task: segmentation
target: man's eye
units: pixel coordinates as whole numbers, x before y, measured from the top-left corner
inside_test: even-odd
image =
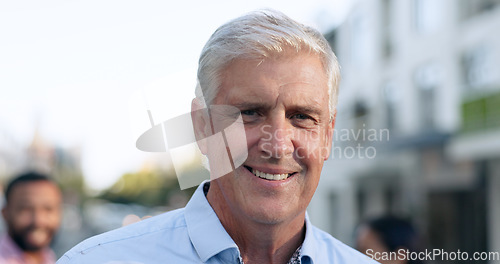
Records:
[[[294,118],[299,119],[309,119],[310,117],[304,114],[297,114],[293,116]]]
[[[260,115],[258,111],[254,110],[242,110],[241,112],[241,116],[244,123],[247,124],[253,123],[258,121],[259,119],[260,121]]]
[[[306,114],[297,113],[297,114],[292,115],[291,117],[292,119],[303,120],[309,120],[314,121],[316,120],[312,117]]]
[[[252,116],[257,114],[256,111],[252,110],[243,110],[242,109],[241,114],[247,116]]]
[[[299,127],[309,128],[315,126],[316,124],[316,119],[315,119],[309,115],[305,114],[298,113],[293,115],[290,118],[295,125]]]

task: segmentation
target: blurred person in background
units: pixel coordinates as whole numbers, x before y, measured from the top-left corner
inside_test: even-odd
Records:
[[[364,222],[358,228],[356,234],[357,249],[362,252],[383,264],[419,264],[424,263],[418,259],[406,259],[407,252],[420,252],[419,247],[419,239],[418,234],[415,228],[409,220],[400,217],[392,216],[381,216],[383,217],[374,218]]]
[[[51,264],[55,263],[55,254],[49,247],[55,234],[59,227],[61,219],[61,210],[62,196],[59,187],[48,176],[34,172],[30,172],[21,175],[13,179],[7,186],[5,190],[5,204],[2,210],[2,214],[6,225],[6,233],[0,236],[0,264]]]

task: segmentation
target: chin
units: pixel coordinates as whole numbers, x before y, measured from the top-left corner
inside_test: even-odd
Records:
[[[300,215],[300,212],[292,211],[292,208],[286,208],[282,205],[276,204],[271,205],[267,204],[267,206],[260,206],[257,208],[252,208],[248,215],[250,215],[253,220],[260,223],[272,225],[281,223],[293,220],[296,216]]]
[[[34,252],[39,251],[45,248],[50,246],[50,242],[52,241],[52,236],[51,232],[47,231],[44,232],[46,233],[40,234],[38,235],[44,237],[40,237],[36,238],[36,241],[33,241],[33,234],[28,233],[20,236],[14,236],[14,240],[19,247],[25,251]]]

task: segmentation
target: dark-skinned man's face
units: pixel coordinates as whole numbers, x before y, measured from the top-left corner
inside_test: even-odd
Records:
[[[56,185],[47,181],[34,181],[30,182],[20,183],[14,187],[8,197],[8,201],[2,211],[8,230],[10,236],[23,251],[37,251],[49,246],[60,224],[61,218],[61,195],[60,191]]]

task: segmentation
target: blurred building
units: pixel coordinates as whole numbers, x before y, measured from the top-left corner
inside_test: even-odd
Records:
[[[326,163],[317,192],[309,209],[313,221],[343,241],[352,242],[352,231],[358,222],[367,217],[390,213],[411,216],[427,237],[427,247],[453,251],[460,250],[469,252],[500,251],[500,146],[500,33],[500,0],[358,0],[354,5],[345,22],[326,36],[338,57],[341,66],[342,78],[334,143],[330,160]]]
[[[7,176],[12,174],[21,169],[25,162],[24,152],[25,148],[18,142],[15,139],[4,127],[0,126],[0,182],[4,182]]]
[[[79,147],[70,148],[57,146],[47,140],[43,137],[38,129],[35,129],[31,141],[27,146],[19,142],[5,130],[0,127],[0,181],[5,182],[11,177],[21,172],[28,170],[33,170],[54,176],[57,181],[64,182],[71,178],[82,178],[81,159],[81,151]]]
[[[8,175],[11,175],[20,169],[24,163],[23,151],[18,142],[14,139],[15,138],[0,126],[0,208],[3,208],[4,202],[4,190]],[[0,217],[0,234],[5,229],[3,223],[3,217]]]

